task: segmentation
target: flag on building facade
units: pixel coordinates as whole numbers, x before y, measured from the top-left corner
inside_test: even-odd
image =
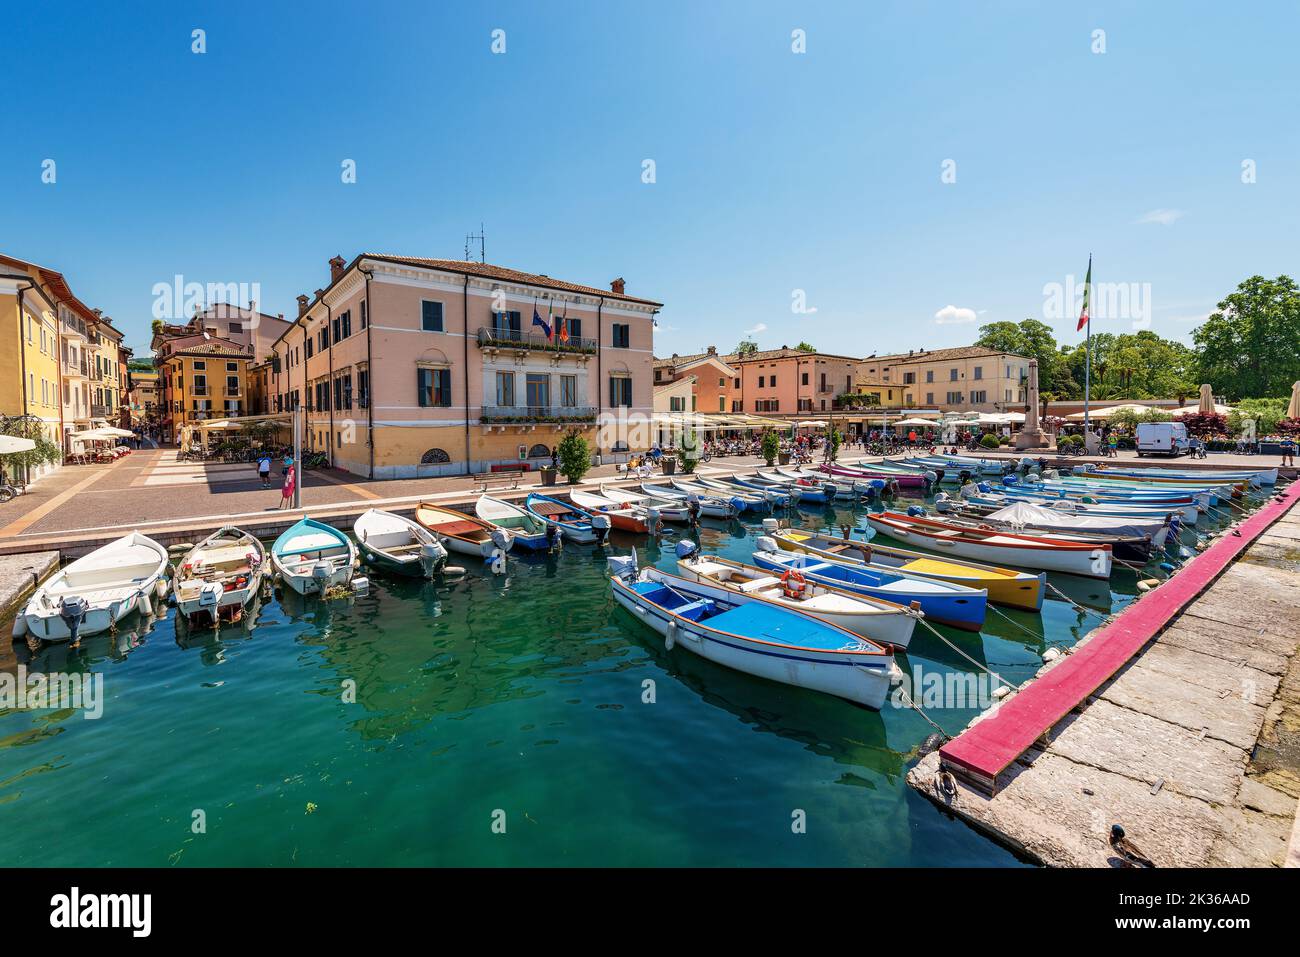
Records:
[[[552,334],[551,328],[541,317],[538,311],[535,302],[533,312],[532,325],[541,328],[548,339],[550,339]]]

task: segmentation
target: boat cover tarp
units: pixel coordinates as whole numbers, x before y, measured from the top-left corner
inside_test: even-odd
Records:
[[[989,513],[985,518],[1020,527],[1036,527],[1140,538],[1158,531],[1163,525],[1163,521],[1127,521],[1121,517],[1083,516],[1067,513],[1028,502],[1018,502]]]

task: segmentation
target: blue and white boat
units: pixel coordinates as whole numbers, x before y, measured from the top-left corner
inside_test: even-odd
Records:
[[[828,495],[832,495],[836,498],[855,500],[861,497],[862,493],[858,490],[853,479],[843,477],[836,479],[828,475],[812,470],[807,473],[796,467],[787,467],[777,466],[776,474],[795,480],[803,480],[819,483]]]
[[[678,477],[670,479],[672,486],[682,493],[702,498],[711,496],[725,499],[735,508],[738,513],[748,511],[766,511],[770,507],[765,497],[752,493],[745,493],[737,488],[724,486],[722,490],[702,484],[695,475],[688,479]]]
[[[723,518],[734,518],[738,510],[732,502],[712,493],[706,496],[695,493],[688,493],[671,486],[642,482],[640,486],[643,492],[655,498],[687,504],[692,503],[698,504],[701,515]]]
[[[478,518],[496,527],[507,529],[510,533],[512,546],[533,551],[540,551],[548,549],[550,544],[547,533],[547,527],[544,521],[510,502],[483,494],[476,502],[475,513]]]
[[[560,532],[565,540],[586,544],[604,543],[612,524],[608,515],[588,511],[572,503],[537,493],[531,493],[525,499],[524,508],[529,513]]]
[[[880,709],[899,670],[889,649],[818,617],[801,613],[759,597],[743,595],[698,581],[691,581],[650,567],[638,572],[634,555],[609,559],[614,600],[664,637],[668,651],[678,646],[724,666],[762,678],[841,697],[873,709]]]
[[[284,585],[302,595],[321,594],[330,588],[351,583],[357,562],[356,548],[346,534],[327,524],[308,518],[303,518],[279,536],[272,546],[272,565]]]
[[[979,631],[985,621],[988,589],[975,589],[941,580],[916,578],[891,573],[865,565],[840,563],[802,552],[782,551],[774,539],[764,536],[759,538],[753,557],[755,564],[783,576],[788,572],[796,572],[810,582],[907,605],[915,602],[928,619],[964,630]]]
[[[1097,467],[1091,467],[1080,473],[1085,476],[1104,477],[1108,475],[1128,476],[1138,478],[1174,479],[1182,478],[1192,483],[1200,481],[1220,483],[1224,482],[1231,483],[1249,482],[1252,486],[1273,485],[1277,482],[1278,468],[1256,470],[1250,469],[1207,470],[1125,467],[1115,467],[1108,465]]]
[[[798,504],[824,505],[833,497],[836,487],[824,478],[817,480],[806,478],[795,478],[775,472],[760,469],[748,480],[782,488],[798,493]]]
[[[792,485],[784,488],[770,484],[763,484],[748,478],[736,475],[732,475],[728,477],[729,482],[743,489],[763,495],[776,507],[785,508],[798,501],[800,494],[798,487]]]

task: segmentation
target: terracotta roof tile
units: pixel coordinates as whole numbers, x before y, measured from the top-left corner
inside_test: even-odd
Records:
[[[628,295],[615,293],[610,290],[558,280],[545,275],[529,273],[496,265],[465,261],[403,256],[388,254],[367,253],[358,258],[370,258],[454,272],[484,278],[530,285],[582,294],[655,306],[663,306],[660,302]]]

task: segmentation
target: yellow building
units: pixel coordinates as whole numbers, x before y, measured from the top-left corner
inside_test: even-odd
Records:
[[[1023,407],[1029,361],[1026,357],[976,346],[933,350],[914,350],[906,354],[867,357],[859,363],[858,380],[869,384],[859,391],[880,392],[883,385],[885,392],[880,395],[883,406],[892,404],[886,397],[891,388],[899,390],[902,406],[946,411],[1003,412]]]
[[[0,415],[10,418],[27,417],[39,422],[47,438],[56,445],[60,444],[61,407],[57,303],[39,286],[37,267],[0,255]],[[41,466],[24,476],[9,476],[31,482],[56,469],[60,463],[54,462]]]
[[[171,336],[161,333],[154,338],[155,363],[158,370],[161,395],[160,415],[164,441],[179,442],[185,430],[196,423],[210,419],[230,418],[248,414],[248,370],[253,358],[251,348],[232,340],[198,334]]]

